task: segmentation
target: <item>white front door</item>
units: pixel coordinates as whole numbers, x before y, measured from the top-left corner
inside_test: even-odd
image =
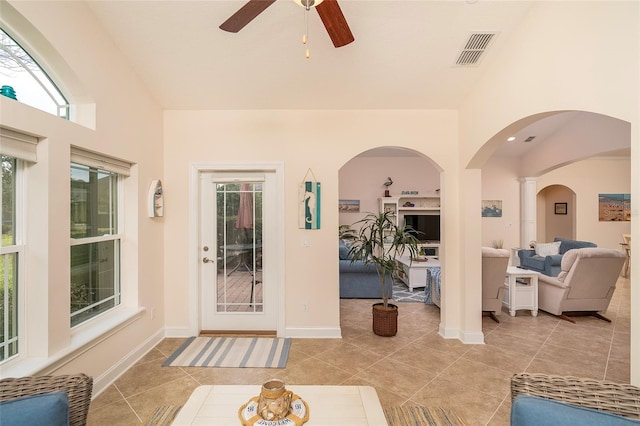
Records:
[[[214,171],[200,173],[200,265],[201,331],[277,331],[279,302],[274,252],[276,211],[276,196],[275,173],[267,171]]]

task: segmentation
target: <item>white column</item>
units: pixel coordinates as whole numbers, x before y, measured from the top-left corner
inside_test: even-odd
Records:
[[[536,221],[537,213],[537,208],[536,204],[537,198],[537,177],[524,177],[519,179],[520,183],[520,215],[521,219],[520,228],[520,247],[528,247],[529,242],[537,239],[537,225]]]

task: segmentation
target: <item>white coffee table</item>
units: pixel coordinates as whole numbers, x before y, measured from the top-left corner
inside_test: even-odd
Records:
[[[440,263],[438,259],[430,257],[428,257],[418,260],[411,260],[409,256],[396,257],[396,261],[401,265],[401,270],[398,271],[399,277],[408,287],[411,292],[415,288],[422,288],[426,286],[427,268],[434,267],[439,267]]]
[[[387,426],[386,419],[375,389],[368,386],[330,386],[290,385],[285,387],[308,403],[310,416],[305,425],[327,426],[332,425],[357,426],[364,425]],[[207,385],[196,388],[173,422],[173,426],[197,425],[204,426],[220,426],[241,425],[238,415],[239,408],[253,397],[260,394],[261,385]]]
[[[506,274],[507,279],[505,283],[506,289],[503,302],[508,308],[511,316],[516,316],[516,310],[523,309],[531,310],[531,316],[537,316],[538,312],[538,279],[539,273],[535,271],[519,268],[520,267],[508,266]]]

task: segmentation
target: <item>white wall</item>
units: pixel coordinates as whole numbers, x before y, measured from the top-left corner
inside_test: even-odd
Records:
[[[166,192],[170,198],[165,213],[166,235],[165,258],[173,260],[165,268],[167,283],[166,297],[167,327],[177,333],[189,327],[190,304],[185,279],[189,273],[188,259],[190,223],[188,214],[189,194],[188,170],[193,162],[236,162],[283,161],[285,166],[285,289],[285,325],[288,331],[306,329],[309,336],[339,327],[338,246],[336,242],[338,223],[339,171],[345,163],[363,151],[380,146],[388,146],[388,135],[392,135],[397,144],[427,155],[444,170],[445,180],[453,198],[457,192],[455,179],[457,163],[457,115],[451,111],[326,111],[312,111],[317,120],[302,120],[309,115],[309,111],[169,111],[165,113],[166,163]],[[322,185],[321,229],[312,231],[297,229],[297,188],[310,167]],[[450,255],[444,268],[460,269],[460,260]],[[443,191],[443,210],[456,201]],[[452,221],[444,223],[445,231],[454,236],[457,232],[447,227],[456,224]],[[302,250],[301,239],[308,238],[310,246]],[[387,175],[385,171],[383,180],[376,179],[373,186],[381,185]],[[376,196],[382,193],[382,188],[372,188]],[[453,179],[447,183],[446,177],[449,170]],[[308,311],[303,310],[303,302],[308,303]]]
[[[520,205],[520,184],[517,178],[520,176],[518,163],[510,158],[491,157],[482,169],[482,200],[502,200],[502,206],[503,210],[502,217],[482,217],[482,245],[492,247],[494,240],[503,240],[503,248],[509,249],[519,247]],[[481,216],[481,210],[479,205],[477,211]]]
[[[339,223],[350,225],[363,217],[368,212],[379,212],[379,198],[383,197],[386,188],[383,184],[389,176],[394,182],[389,188],[390,196],[400,196],[403,190],[415,190],[424,195],[433,193],[440,188],[440,174],[437,168],[428,159],[421,157],[390,157],[359,157],[349,160],[339,171],[339,199],[351,199],[360,200],[360,213],[339,212]]]
[[[552,185],[562,184],[566,186],[576,194],[575,208],[576,216],[576,239],[594,242],[600,247],[620,250],[621,234],[631,232],[631,222],[600,222],[598,216],[598,195],[602,193],[631,193],[631,165],[629,159],[621,160],[594,159],[571,164],[555,170],[540,177],[537,182],[538,191]],[[546,209],[553,209],[554,199],[549,201],[550,205]]]
[[[640,11],[638,2],[583,2],[536,2],[514,36],[505,43],[505,50],[487,66],[481,80],[460,108],[460,144],[462,164],[472,168],[481,168],[495,147],[504,142],[511,131],[521,128],[529,117],[544,113],[567,110],[590,111],[631,122],[630,147],[640,147],[639,117],[640,33]],[[640,313],[635,308],[632,317],[632,346],[631,351],[632,383],[640,384]],[[637,196],[640,168],[640,154],[638,150],[631,150],[632,222],[637,222],[640,203]],[[464,248],[464,257],[477,257],[480,239],[471,234]],[[472,295],[477,284],[470,274],[479,275],[479,269],[467,268],[463,288]],[[640,277],[631,275],[632,306],[640,306]],[[466,179],[463,191],[479,205],[481,200],[471,179]],[[480,219],[469,215],[462,226],[465,230],[480,227]],[[578,222],[578,237],[592,235],[592,231],[584,231],[585,224]],[[633,238],[640,239],[640,225],[633,224],[631,233]],[[594,239],[606,240],[599,227]],[[632,266],[640,261],[640,255],[632,255]],[[614,244],[612,240],[603,244],[608,246]],[[589,206],[579,209],[584,212]]]
[[[543,242],[550,242],[556,237],[572,239],[576,239],[575,231],[576,205],[575,201],[576,195],[571,189],[563,185],[551,185],[543,189],[538,193],[537,202],[540,205],[541,217],[544,217],[543,226],[538,226],[538,233],[545,236],[536,240]],[[566,214],[555,214],[556,203],[567,203]],[[597,178],[595,175],[589,178]]]
[[[62,357],[81,337],[81,333],[69,331],[69,284],[70,280],[69,219],[70,201],[69,156],[70,144],[133,162],[132,176],[125,183],[130,196],[126,201],[126,252],[123,285],[125,289],[125,305],[155,308],[154,320],[148,313],[122,329],[76,351],[68,364],[43,371],[51,373],[84,372],[95,377],[95,393],[117,373],[122,362],[138,356],[157,338],[163,327],[164,277],[162,270],[164,237],[163,220],[146,218],[146,196],[151,179],[163,178],[162,123],[161,110],[144,86],[100,27],[93,15],[82,2],[20,2],[2,3],[3,20],[9,16],[6,12],[13,6],[25,19],[16,18],[10,24],[18,34],[23,34],[29,45],[46,38],[53,62],[62,61],[61,69],[74,70],[76,80],[67,85],[80,91],[71,93],[72,99],[95,102],[94,130],[53,116],[0,96],[0,124],[41,136],[43,140],[38,147],[38,163],[30,168],[31,185],[38,184],[42,191],[29,199],[28,211],[34,225],[29,231],[28,240],[30,255],[27,269],[28,285],[34,291],[29,302],[43,303],[42,310],[38,310],[29,320],[49,326],[37,328],[41,332],[28,337],[30,354],[42,357]]]

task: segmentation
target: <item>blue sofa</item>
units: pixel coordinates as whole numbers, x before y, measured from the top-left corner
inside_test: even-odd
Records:
[[[561,270],[561,263],[562,257],[568,250],[582,248],[593,247],[597,247],[596,243],[568,239],[556,237],[553,242],[560,242],[559,255],[540,256],[536,255],[536,251],[532,249],[527,249],[519,250],[518,253],[521,268],[537,271],[548,276],[558,276]]]
[[[349,250],[349,246],[340,239],[339,252],[339,284],[340,298],[351,298],[382,299],[382,291],[379,277],[374,266],[365,264],[361,261],[352,262],[348,254]],[[392,285],[388,285],[387,292],[388,297],[392,298]],[[391,276],[387,276],[387,280],[391,280]]]

